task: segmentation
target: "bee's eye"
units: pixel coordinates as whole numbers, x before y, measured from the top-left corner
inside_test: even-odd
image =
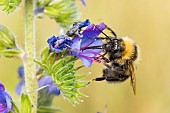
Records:
[[[114,53],[120,52],[119,51],[117,48],[115,51],[114,49]]]

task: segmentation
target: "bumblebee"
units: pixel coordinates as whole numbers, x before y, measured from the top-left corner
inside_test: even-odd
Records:
[[[130,78],[131,82],[131,85],[133,89],[134,94],[136,94],[136,79],[135,74],[136,66],[138,62],[139,56],[139,49],[138,47],[133,40],[127,37],[125,37],[119,38],[113,30],[108,27],[106,28],[109,30],[110,30],[114,37],[109,36],[107,35],[98,28],[105,36],[106,37],[97,37],[99,38],[107,40],[105,41],[107,42],[100,46],[92,46],[85,49],[102,49],[104,53],[104,54],[99,56],[95,58],[96,60],[101,61],[103,60],[106,67],[106,68],[103,69],[103,76],[98,78],[93,79],[96,81],[99,81],[106,80],[106,81],[115,83],[118,82],[122,82]],[[107,55],[108,57],[105,56]]]

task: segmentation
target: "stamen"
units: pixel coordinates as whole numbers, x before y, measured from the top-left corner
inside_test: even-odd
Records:
[[[55,86],[57,84],[52,83],[54,84],[49,84],[41,87],[35,90],[28,92],[26,92],[27,94],[40,91],[41,90],[51,86]]]

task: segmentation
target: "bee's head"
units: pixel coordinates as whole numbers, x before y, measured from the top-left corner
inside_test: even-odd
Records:
[[[107,54],[110,54],[111,59],[117,58],[121,57],[125,48],[125,46],[122,39],[120,38],[112,38],[112,40],[108,42],[105,46],[105,50],[109,53]]]
[[[124,51],[125,47],[125,46],[122,39],[120,38],[116,38],[112,40],[114,41],[112,42],[114,47],[113,48],[113,53],[122,53]]]

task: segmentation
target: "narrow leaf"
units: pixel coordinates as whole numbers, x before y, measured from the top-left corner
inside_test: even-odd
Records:
[[[22,93],[21,98],[21,112],[24,113],[31,113],[32,106],[29,98],[27,94]]]

